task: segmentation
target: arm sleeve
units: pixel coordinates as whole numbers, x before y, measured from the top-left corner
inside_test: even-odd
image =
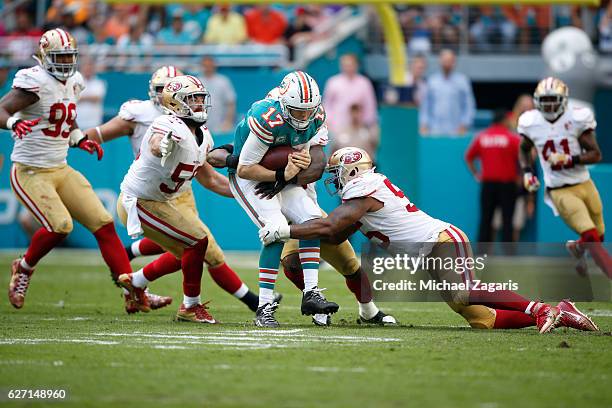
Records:
[[[259,163],[269,148],[269,145],[262,142],[260,138],[251,131],[240,153],[239,160],[239,165],[250,165]]]
[[[269,146],[273,143],[274,139],[272,130],[270,128],[262,118],[257,119],[256,116],[248,116],[247,122],[251,132],[249,136],[254,135],[261,142],[267,146]]]

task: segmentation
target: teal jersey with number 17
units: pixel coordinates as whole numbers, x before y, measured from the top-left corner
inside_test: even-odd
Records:
[[[296,146],[300,146],[305,144],[316,135],[320,128],[324,125],[326,116],[322,106],[320,106],[315,118],[305,130],[297,130],[284,120],[281,114],[280,101],[271,98],[267,98],[256,102],[252,105],[244,119],[238,124],[235,131],[234,144],[234,155],[240,155],[243,147],[251,131],[259,140],[259,141],[270,147],[285,145]]]

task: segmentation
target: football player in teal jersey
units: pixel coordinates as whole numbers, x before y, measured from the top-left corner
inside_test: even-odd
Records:
[[[301,71],[294,71],[285,77],[278,88],[279,98],[267,98],[254,103],[244,119],[236,127],[234,143],[234,155],[238,157],[237,170],[229,169],[230,186],[236,199],[259,229],[267,222],[274,221],[283,224],[293,223],[299,224],[322,216],[321,210],[302,185],[318,180],[322,176],[323,165],[311,166],[310,146],[317,144],[318,139],[327,137],[324,111],[321,105],[321,96],[316,81],[309,75]],[[300,262],[304,273],[304,288],[301,309],[302,314],[309,315],[335,313],[339,308],[336,303],[327,301],[318,287],[318,274],[320,255],[320,240],[300,240],[299,245]],[[278,323],[274,315],[278,305],[272,298],[283,248],[283,242],[276,242],[262,248],[259,261],[259,307],[256,312],[255,325],[265,327],[277,327]],[[287,166],[277,171],[269,170],[259,164],[268,149],[277,146],[293,146],[295,153],[290,154]],[[258,196],[257,185],[262,182],[271,182],[273,193],[266,198]]]

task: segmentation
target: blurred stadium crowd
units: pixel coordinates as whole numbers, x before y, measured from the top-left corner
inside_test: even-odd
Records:
[[[369,27],[366,43],[372,48],[383,47],[383,40],[379,19],[368,7],[306,5],[302,6],[245,6],[159,5],[109,4],[92,0],[48,0],[42,10],[37,1],[8,0],[0,3],[0,44],[16,60],[30,54],[34,45],[29,39],[39,37],[46,29],[60,27],[72,32],[79,44],[148,50],[157,45],[192,45],[201,44],[230,45],[243,44],[286,45],[291,51],[295,45],[327,36],[334,26],[334,18],[341,12],[365,13],[369,15]],[[571,25],[581,28],[590,36],[601,52],[612,52],[612,7],[607,0],[599,7],[559,5],[555,6],[488,6],[478,7],[456,6],[395,6],[400,16],[401,25],[411,53],[437,52],[444,47],[460,52],[538,52],[541,41],[547,33],[556,28]]]

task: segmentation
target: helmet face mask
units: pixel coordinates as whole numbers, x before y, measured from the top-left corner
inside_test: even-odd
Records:
[[[321,104],[321,97],[317,83],[310,75],[301,71],[295,71],[285,76],[278,88],[280,96],[279,99],[281,106],[281,113],[283,117],[287,122],[291,126],[297,130],[305,130],[315,118]]]
[[[56,78],[62,81],[66,80],[75,74],[77,70],[78,52],[75,39],[67,32],[61,29],[55,29],[45,32],[40,38],[38,51],[35,57],[43,68]]]
[[[562,81],[556,78],[550,77],[539,82],[534,93],[534,105],[548,121],[554,121],[564,113],[568,102],[568,88]]]
[[[184,119],[192,120],[198,123],[206,123],[208,115],[208,110],[211,106],[209,93],[199,79],[192,76],[178,76],[169,80],[163,90],[161,97],[161,104],[163,111],[167,114],[175,115]]]

